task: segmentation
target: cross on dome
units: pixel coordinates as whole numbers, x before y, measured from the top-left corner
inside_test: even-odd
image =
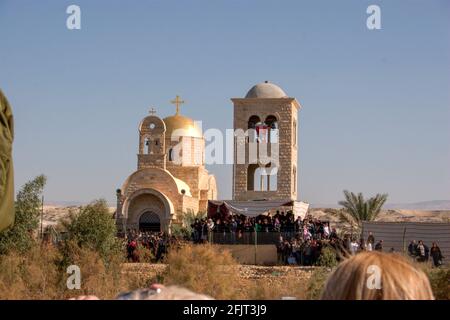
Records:
[[[180,105],[185,103],[185,101],[180,99],[180,96],[178,95],[177,94],[175,99],[170,101],[173,105],[174,103],[176,107],[176,115],[180,114],[179,113],[179,109]]]

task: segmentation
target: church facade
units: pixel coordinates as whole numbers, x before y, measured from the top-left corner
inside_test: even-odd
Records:
[[[180,114],[179,105],[184,102],[177,97],[172,103],[176,104],[176,114],[162,119],[155,115],[154,111],[142,120],[139,126],[139,146],[137,158],[137,170],[128,177],[121,188],[116,191],[117,198],[116,225],[121,232],[130,229],[150,231],[169,231],[170,225],[174,223],[181,223],[183,214],[190,213],[206,212],[209,200],[217,199],[217,189],[215,177],[206,170],[204,162],[204,152],[205,142],[201,131],[197,127],[192,119]]]

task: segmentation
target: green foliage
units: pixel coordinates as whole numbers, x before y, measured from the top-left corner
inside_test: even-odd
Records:
[[[356,225],[356,227],[360,228],[363,221],[374,221],[380,212],[382,207],[386,201],[388,196],[387,194],[377,194],[376,196],[369,199],[365,200],[362,193],[355,194],[344,189],[345,201],[340,201],[338,204],[344,207],[344,210],[339,211],[340,218],[344,221],[349,223],[353,226]]]
[[[331,273],[331,269],[326,268],[322,267],[324,268],[317,268],[313,271],[311,276],[308,282],[307,291],[307,299],[312,300],[316,300],[320,299],[323,290],[327,279],[330,273]]]
[[[171,227],[171,234],[175,236],[176,238],[181,239],[190,238],[193,231],[191,226],[195,221],[197,219],[204,219],[208,216],[206,215],[208,214],[200,212],[195,214],[192,210],[182,214],[178,216],[178,220],[182,221],[182,224],[172,224]]]
[[[433,293],[436,299],[441,300],[450,300],[450,268],[429,268],[425,271],[429,278]]]
[[[116,237],[117,232],[114,220],[105,200],[97,200],[86,206],[80,207],[79,212],[72,212],[67,220],[62,222],[63,227],[67,230],[68,235],[66,240],[66,244],[69,242],[75,243],[79,248],[87,248],[97,252],[106,262],[110,260],[110,257],[115,256],[121,249],[120,243]]]
[[[335,267],[338,263],[336,257],[336,250],[329,246],[324,246],[321,251],[321,254],[317,262],[318,267],[319,266],[331,268]]]
[[[13,226],[9,229],[0,232],[0,254],[4,254],[12,250],[17,252],[22,253],[30,249],[34,242],[33,234],[37,229],[39,225],[39,218],[41,211],[43,190],[46,183],[46,178],[44,175],[40,175],[31,181],[27,182],[17,194],[15,205],[15,221]]]
[[[172,224],[171,227],[171,234],[177,238],[178,239],[189,239],[191,236],[192,229],[189,224],[189,227],[178,224]]]

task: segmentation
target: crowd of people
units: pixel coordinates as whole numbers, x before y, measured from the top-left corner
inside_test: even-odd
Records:
[[[230,235],[231,242],[239,243],[244,237],[246,233],[253,232],[264,233],[275,232],[283,234],[287,238],[292,238],[299,234],[305,239],[327,239],[336,235],[336,230],[331,230],[329,223],[310,218],[302,219],[293,215],[292,211],[282,212],[277,211],[273,216],[269,213],[268,215],[261,215],[257,217],[249,217],[242,215],[219,216],[207,219],[196,219],[191,226],[192,231],[191,238],[194,243],[203,243],[211,241],[211,234],[221,233]]]
[[[383,240],[376,240],[372,232],[368,233],[367,239],[358,239],[349,234],[339,237],[335,228],[331,228],[329,222],[310,217],[302,219],[299,217],[295,218],[290,210],[286,213],[277,211],[274,215],[251,217],[233,215],[225,217],[219,217],[204,219],[196,219],[190,226],[192,231],[190,240],[196,244],[213,242],[214,235],[223,235],[228,240],[236,244],[242,243],[245,238],[251,236],[255,231],[259,233],[272,233],[279,238],[271,243],[276,245],[278,264],[312,266],[317,264],[323,248],[327,246],[334,250],[338,262],[344,255],[355,255],[361,252],[380,251],[385,251]],[[161,261],[167,253],[170,246],[174,244],[177,240],[174,236],[170,237],[163,232],[141,232],[134,230],[128,230],[126,238],[127,261],[136,262],[140,260],[138,247],[146,248],[151,252],[155,262]],[[431,249],[421,241],[412,240],[408,247],[408,253],[415,260],[419,262],[427,262],[431,256],[435,268],[442,265],[443,256],[437,243],[433,242]],[[394,248],[390,248],[386,252],[395,253]]]
[[[361,252],[384,251],[384,243],[382,239],[375,241],[375,236],[370,231],[366,240],[362,239],[358,240],[350,235],[345,235],[341,240],[337,235],[334,228],[329,237],[318,237],[314,233],[312,237],[302,237],[298,235],[290,239],[284,239],[281,235],[277,245],[278,262],[282,264],[295,264],[307,266],[315,265],[320,257],[322,249],[326,245],[330,246],[336,254],[337,260],[346,255],[355,255]],[[416,262],[428,262],[430,256],[435,267],[441,266],[444,258],[439,247],[434,241],[430,250],[421,239],[418,243],[414,240],[408,245],[408,253]],[[397,252],[391,247],[387,252],[392,253]]]
[[[126,243],[127,259],[130,262],[140,262],[140,256],[141,248],[147,249],[151,254],[153,258],[154,262],[159,262],[164,258],[168,251],[169,247],[173,246],[176,241],[175,237],[169,237],[166,233],[162,232],[136,231],[138,230],[128,230],[125,239]]]

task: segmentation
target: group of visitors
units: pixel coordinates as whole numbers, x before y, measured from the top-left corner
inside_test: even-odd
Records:
[[[173,244],[176,239],[168,237],[165,232],[151,232],[132,230],[127,230],[126,241],[127,260],[130,262],[140,262],[139,248],[144,248],[149,250],[155,262],[161,261],[167,253],[169,248]]]
[[[376,251],[383,252],[384,250],[382,239],[376,241],[372,232],[369,232],[366,242],[363,238],[359,240],[346,234],[342,239],[338,237],[334,229],[328,237],[303,237],[298,234],[294,237],[290,239],[284,238],[281,234],[277,245],[278,264],[311,266],[317,264],[319,258],[323,247],[328,246],[332,248],[336,255],[338,261],[345,255],[355,255],[361,252],[367,252]],[[430,250],[421,239],[418,243],[414,240],[408,245],[408,251],[409,255],[419,262],[428,262],[431,255],[434,267],[439,267],[442,263],[443,258],[440,248],[434,241]],[[394,248],[390,248],[387,252],[392,253],[396,252]]]
[[[256,231],[260,233],[272,232],[279,239],[272,242],[276,244],[278,264],[310,266],[316,265],[324,247],[328,246],[332,248],[338,261],[345,255],[355,255],[361,252],[384,251],[384,244],[382,239],[376,241],[372,232],[368,233],[367,239],[358,239],[349,235],[344,235],[341,239],[338,235],[335,228],[330,228],[330,224],[315,218],[307,217],[303,219],[295,219],[291,211],[286,214],[277,212],[274,216],[269,215],[252,218],[241,216],[231,216],[226,219],[217,218],[215,223],[212,218],[206,219],[196,219],[191,225],[191,239],[193,243],[199,244],[211,242],[214,234],[221,233],[231,239],[231,243],[240,243],[243,238],[250,236]],[[167,253],[169,248],[176,240],[174,236],[170,237],[163,232],[139,232],[135,230],[128,230],[126,236],[126,242],[127,260],[131,262],[140,262],[139,248],[144,248],[150,251],[156,262],[161,261]],[[421,240],[417,242],[413,239],[408,247],[408,254],[419,262],[428,262],[431,255],[434,267],[442,265],[443,256],[437,243],[433,242],[431,249]],[[387,252],[394,253],[396,249],[390,248]]]
[[[433,242],[431,249],[421,240],[417,241],[413,239],[408,246],[408,254],[414,259],[419,262],[428,262],[431,255],[434,267],[438,267],[443,264],[442,259],[444,258],[439,247],[436,242]]]
[[[215,217],[207,219],[196,219],[191,226],[192,232],[192,240],[196,243],[203,243],[211,241],[211,233],[215,234],[220,233],[225,235],[229,235],[232,243],[240,243],[246,234],[255,232],[262,233],[274,232],[283,234],[287,238],[292,238],[300,234],[304,240],[311,239],[327,239],[336,235],[336,230],[330,228],[329,222],[324,222],[317,219],[309,218],[301,219],[301,217],[294,218],[292,211],[283,212],[278,211],[274,214],[262,215],[255,217],[249,217],[242,215],[232,215],[224,216],[218,215]]]
[[[236,232],[240,231],[245,232],[254,232],[255,230],[258,232],[278,232],[291,234],[303,232],[312,234],[329,235],[331,231],[330,228],[329,223],[323,223],[316,219],[303,219],[299,217],[296,218],[290,209],[286,212],[277,210],[275,214],[269,213],[266,215],[260,215],[256,217],[249,217],[242,215],[233,215],[225,216],[218,214],[216,216],[209,220],[210,228],[217,232]]]
[[[285,239],[281,234],[279,240],[277,244],[277,256],[279,264],[300,265],[307,266],[311,266],[316,264],[318,259],[320,256],[323,244],[322,240],[310,239],[305,240],[300,237],[296,237],[289,239]]]

